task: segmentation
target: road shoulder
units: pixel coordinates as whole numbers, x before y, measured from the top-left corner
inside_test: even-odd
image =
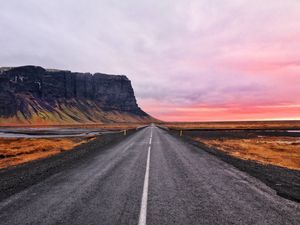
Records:
[[[295,170],[287,169],[282,167],[270,165],[266,165],[258,163],[254,161],[248,160],[243,160],[229,155],[217,149],[196,141],[188,136],[179,137],[178,132],[169,131],[174,137],[180,140],[197,147],[199,151],[203,150],[232,165],[238,169],[258,179],[274,190],[275,190],[278,195],[285,198],[296,202],[300,202],[300,172]]]
[[[108,134],[102,135],[98,137],[94,140],[88,143],[79,146],[69,151],[65,152],[46,158],[40,159],[8,168],[0,170],[0,201],[4,200],[10,196],[23,190],[46,179],[52,175],[59,172],[75,167],[96,155],[99,154],[99,151],[104,151],[112,146],[117,144],[126,138],[127,138],[136,132],[134,129],[125,136],[121,133]]]

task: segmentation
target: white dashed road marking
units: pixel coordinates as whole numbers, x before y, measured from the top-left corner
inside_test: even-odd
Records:
[[[145,174],[143,190],[141,206],[138,225],[146,225],[147,209],[148,192],[149,180],[149,176],[150,158],[151,151],[152,135],[152,126],[151,129],[151,133],[149,143],[148,151],[147,155],[146,170]]]

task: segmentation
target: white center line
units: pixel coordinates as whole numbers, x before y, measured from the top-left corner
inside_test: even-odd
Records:
[[[148,194],[149,178],[150,157],[151,150],[151,146],[152,136],[149,143],[150,145],[148,148],[147,159],[145,176],[144,181],[143,192],[142,196],[141,207],[140,212],[138,225],[146,225],[147,207]],[[151,133],[152,135],[152,131],[151,129]]]

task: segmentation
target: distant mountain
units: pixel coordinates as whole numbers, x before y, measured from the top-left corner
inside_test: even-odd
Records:
[[[4,67],[0,68],[0,125],[36,124],[39,125],[91,123],[130,122],[140,122],[154,121],[155,119],[150,116],[138,107],[130,81],[126,76],[120,75],[110,75],[98,73],[94,74],[86,73],[74,73],[70,71],[47,69],[36,66],[24,66],[20,67]]]

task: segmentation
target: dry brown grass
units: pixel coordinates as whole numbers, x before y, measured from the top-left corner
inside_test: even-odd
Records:
[[[0,138],[0,169],[26,162],[41,158],[43,158],[65,151],[69,150],[80,144],[85,143],[92,139],[87,137],[77,137],[75,138],[41,138],[37,139],[19,138]],[[52,125],[42,125],[20,126],[16,126],[19,127],[42,128],[48,128],[52,127],[59,128],[88,128],[92,129],[115,130],[123,130],[134,129],[138,127],[148,125],[145,123],[121,123],[101,124],[97,124],[90,124]]]
[[[178,122],[162,123],[162,125],[166,126],[172,129],[226,129],[300,129],[300,121],[251,121],[243,122],[245,121],[241,122]]]
[[[43,158],[65,151],[69,150],[81,144],[85,143],[92,139],[86,138],[65,138],[39,139],[17,138],[0,138],[0,169],[38,159]]]
[[[206,138],[198,136],[192,138],[209,146],[215,147],[228,154],[242,159],[253,160],[265,164],[270,164],[284,167],[297,170],[300,170],[300,137],[269,136],[246,138],[231,138],[225,135],[223,137],[220,133],[220,137],[216,138]],[[300,130],[300,121],[250,121],[248,122],[190,122],[168,123],[163,124],[171,129],[184,130],[252,130]]]
[[[108,123],[104,124],[98,123],[93,123],[91,124],[77,124],[57,125],[16,125],[10,124],[10,126],[0,126],[0,127],[5,128],[12,128],[10,127],[22,128],[26,127],[31,128],[86,128],[95,129],[114,130],[134,129],[141,126],[144,126],[150,124],[148,123]]]
[[[243,159],[250,160],[254,160],[264,164],[270,164],[284,167],[297,170],[300,170],[300,138],[294,137],[261,137],[246,139],[231,139],[225,138],[213,139],[206,139],[198,137],[194,139],[199,141],[209,146],[215,147],[225,152],[230,155]]]

